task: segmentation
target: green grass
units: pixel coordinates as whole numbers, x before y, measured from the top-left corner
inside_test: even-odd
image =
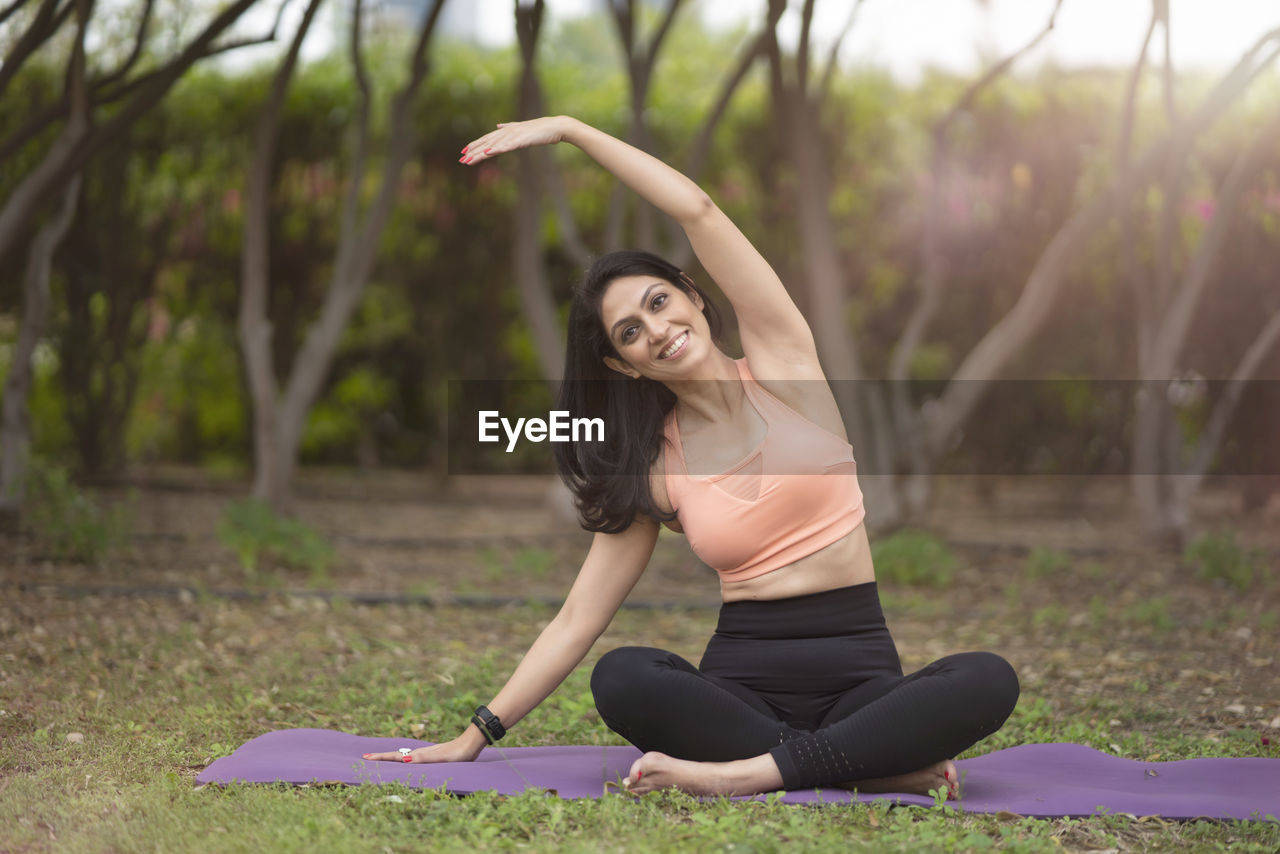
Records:
[[[799,807],[770,802],[697,801],[677,793],[568,802],[533,792],[506,798],[484,794],[464,798],[394,786],[193,788],[194,776],[204,765],[268,729],[304,726],[334,728],[367,735],[448,739],[460,729],[474,705],[492,696],[551,614],[546,608],[514,607],[495,611],[362,605],[284,599],[237,603],[214,599],[186,603],[147,599],[56,599],[25,593],[12,595],[0,609],[0,850],[39,851],[549,851],[841,851],[1166,849],[1210,847],[1238,851],[1273,851],[1280,846],[1280,824],[1139,822],[1123,816],[1051,821],[965,814],[953,808]],[[1007,725],[973,753],[1038,741],[1075,741],[1130,757],[1259,756],[1257,733],[1244,729],[1219,741],[1174,731],[1148,734],[1107,726],[1107,718],[1126,714],[1108,705],[1068,712],[1030,687]],[[511,746],[553,743],[621,744],[598,720],[589,693],[590,658],[552,697],[511,732]],[[596,651],[642,639],[695,658],[715,615],[710,611],[679,614],[622,612]],[[85,735],[81,745],[66,741],[73,731]]]
[[[941,538],[923,531],[903,530],[881,539],[872,544],[872,552],[878,580],[883,583],[939,588],[945,588],[951,585],[957,560],[952,550]]]
[[[1199,536],[1185,548],[1184,561],[1196,568],[1201,579],[1222,579],[1242,592],[1254,586],[1255,578],[1265,584],[1270,584],[1270,574],[1264,551],[1244,547],[1239,544],[1234,533],[1230,531],[1219,531]]]
[[[1061,575],[1071,567],[1071,557],[1063,552],[1043,547],[1034,547],[1030,553],[1025,563],[1025,572],[1029,579],[1037,580]]]
[[[227,507],[217,529],[218,537],[225,547],[235,553],[250,583],[271,587],[283,587],[283,581],[274,570],[279,567],[308,570],[311,587],[327,587],[330,583],[329,569],[335,558],[334,548],[318,531],[300,520],[276,514],[265,502],[250,499],[233,501]]]
[[[55,557],[96,565],[103,565],[127,540],[133,512],[132,499],[110,507],[105,507],[78,487],[66,469],[48,464],[37,458],[32,460],[25,479],[26,499],[23,517],[45,551]]]

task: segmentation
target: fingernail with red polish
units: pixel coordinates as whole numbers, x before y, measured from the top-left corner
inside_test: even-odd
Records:
[[[369,759],[371,754],[366,754],[363,754],[363,758],[367,760],[368,759]]]
[[[464,155],[467,153],[468,147],[463,147],[460,153]]]
[[[404,756],[406,757],[403,757],[403,762],[408,763],[412,762],[412,758],[408,756]]]

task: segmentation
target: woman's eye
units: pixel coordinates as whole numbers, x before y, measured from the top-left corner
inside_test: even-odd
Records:
[[[621,336],[621,340],[625,343],[629,342],[634,337],[637,327],[631,326],[624,329]]]
[[[655,296],[651,304],[651,310],[656,310],[663,304],[664,304],[667,298],[665,294],[660,294]]]

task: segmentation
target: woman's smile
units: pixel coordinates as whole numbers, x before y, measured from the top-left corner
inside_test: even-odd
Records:
[[[677,358],[684,353],[690,334],[686,331],[681,333],[666,347],[659,353],[657,358],[660,360],[667,360]]]

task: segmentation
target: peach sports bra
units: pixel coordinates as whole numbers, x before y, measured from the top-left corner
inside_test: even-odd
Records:
[[[722,581],[741,581],[761,576],[812,554],[853,532],[864,519],[865,511],[850,443],[803,417],[754,381],[744,359],[736,362],[746,397],[766,425],[766,435],[758,447],[727,471],[705,477],[688,473],[674,408],[665,419],[664,477],[670,502],[695,554],[718,572]]]

